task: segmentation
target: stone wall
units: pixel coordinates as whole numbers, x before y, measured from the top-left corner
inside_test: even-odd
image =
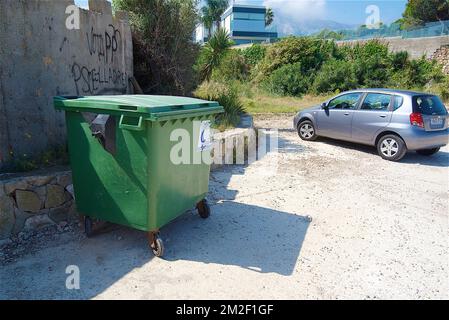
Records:
[[[442,47],[436,51],[432,57],[434,59],[438,61],[443,67],[443,72],[448,75],[449,75],[449,45],[447,46]]]
[[[126,14],[118,12],[113,16],[110,2],[103,0],[89,0],[89,10],[75,8],[73,0],[0,0],[0,172],[10,160],[26,155],[38,155],[59,145],[65,144],[66,134],[64,113],[55,111],[53,107],[53,97],[59,95],[90,95],[120,94],[132,92],[128,80],[133,74],[132,37]]]
[[[73,193],[72,179],[70,171],[62,171],[60,172],[50,172],[25,176],[21,176],[5,175],[0,178],[0,240],[5,239],[18,234],[23,231],[39,229],[50,225],[61,224],[66,224],[70,217],[76,215]]]

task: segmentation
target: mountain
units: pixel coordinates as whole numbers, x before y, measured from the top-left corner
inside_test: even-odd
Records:
[[[277,28],[280,36],[295,35],[308,35],[319,32],[324,29],[327,29],[335,31],[342,30],[355,29],[359,26],[357,25],[340,23],[335,21],[329,20],[306,20],[301,22],[293,24],[286,24],[278,23]]]

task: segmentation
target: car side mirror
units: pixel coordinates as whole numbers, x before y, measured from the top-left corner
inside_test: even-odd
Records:
[[[323,103],[321,106],[322,109],[327,110],[328,108],[328,104],[327,103]]]

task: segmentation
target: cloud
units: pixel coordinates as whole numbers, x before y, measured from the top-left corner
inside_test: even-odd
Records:
[[[278,26],[278,31],[282,34],[289,34],[294,33],[298,26],[308,21],[324,19],[326,14],[326,0],[263,0],[263,5],[264,5],[273,9],[275,16],[276,25]]]

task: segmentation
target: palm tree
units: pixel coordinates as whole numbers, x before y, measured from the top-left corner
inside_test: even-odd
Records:
[[[202,59],[201,76],[202,80],[209,80],[212,74],[213,69],[217,67],[220,63],[222,58],[233,44],[232,40],[231,40],[227,31],[223,28],[219,28],[209,40],[205,46],[204,45],[201,61]]]
[[[206,5],[202,9],[202,21],[204,25],[208,30],[209,34],[209,38],[211,38],[211,30],[214,22],[218,30],[220,27],[221,17],[225,10],[228,8],[229,0],[206,0]]]
[[[266,10],[265,19],[265,26],[267,27],[271,25],[273,23],[274,19],[274,13],[272,9],[271,8],[267,8]]]

